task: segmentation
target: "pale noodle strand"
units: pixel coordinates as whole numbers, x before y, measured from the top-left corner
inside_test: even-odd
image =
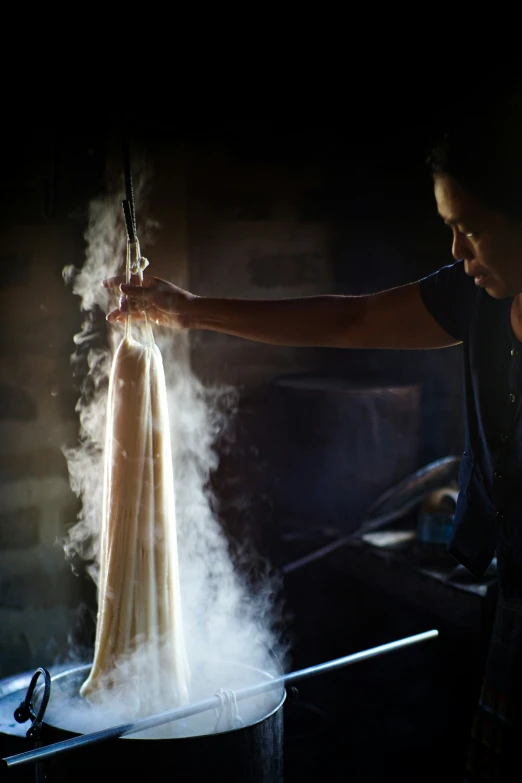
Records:
[[[220,705],[216,710],[217,719],[214,729],[214,734],[223,731],[227,731],[243,727],[244,723],[239,714],[235,691],[231,689],[227,689],[219,688],[215,695],[220,700]],[[223,720],[225,724],[223,728],[219,727]]]
[[[123,673],[127,660],[141,650],[135,682],[143,691],[137,696],[141,711],[158,710],[187,702],[190,677],[183,632],[176,530],[176,512],[167,392],[162,357],[155,343],[151,324],[146,320],[147,338],[143,344],[132,336],[130,318],[127,317],[125,335],[114,355],[109,384],[105,461],[98,617],[93,668],[80,693],[87,697],[101,696],[103,690],[131,680]],[[147,262],[139,253],[139,245],[135,242],[135,260],[129,246],[127,254],[127,274],[139,272],[141,282]]]

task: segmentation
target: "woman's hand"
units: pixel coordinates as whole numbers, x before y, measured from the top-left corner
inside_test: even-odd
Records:
[[[126,320],[128,313],[134,321],[142,319],[146,316],[151,322],[163,326],[183,328],[189,328],[189,311],[190,305],[197,297],[171,283],[160,278],[145,276],[141,285],[138,275],[131,275],[131,282],[127,285],[125,276],[113,277],[103,281],[103,286],[111,290],[119,289],[121,293],[119,304],[119,308],[112,311],[106,317],[108,322],[113,323]]]

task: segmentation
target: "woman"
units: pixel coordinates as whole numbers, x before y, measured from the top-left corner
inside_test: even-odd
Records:
[[[522,116],[520,98],[511,96],[486,107],[483,101],[474,117],[467,114],[448,132],[429,157],[438,212],[452,232],[454,264],[409,285],[363,297],[325,296],[268,301],[196,297],[159,278],[145,277],[143,288],[117,277],[103,282],[108,288],[121,287],[120,307],[108,315],[110,323],[123,319],[128,312],[138,319],[146,311],[150,319],[161,325],[213,330],[261,342],[290,346],[321,346],[355,348],[430,349],[463,344],[466,411],[466,440],[459,478],[460,491],[455,518],[455,531],[448,551],[478,578],[484,573],[496,552],[498,565],[500,596],[480,701],[477,709],[466,766],[466,780],[513,781],[512,766],[522,759]]]

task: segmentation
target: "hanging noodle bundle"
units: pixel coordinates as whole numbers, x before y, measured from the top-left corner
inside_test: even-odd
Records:
[[[146,321],[143,342],[132,335],[128,317],[125,336],[116,350],[110,374],[105,452],[105,467],[98,616],[93,667],[79,693],[95,701],[105,690],[121,685],[121,680],[130,677],[124,663],[139,653],[131,687],[136,688],[136,678],[140,679],[148,698],[140,699],[139,712],[182,704],[187,701],[190,675],[186,655],[182,624],[176,531],[176,514],[167,395],[162,356],[154,341],[150,324]],[[128,249],[127,280],[130,276],[130,253]]]

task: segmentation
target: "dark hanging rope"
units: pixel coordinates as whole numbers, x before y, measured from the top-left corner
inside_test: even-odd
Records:
[[[130,202],[127,200],[123,200],[122,203],[125,219],[127,230],[128,239],[131,243],[136,241],[136,236],[135,223]]]
[[[133,184],[130,161],[130,154],[128,133],[124,125],[122,129],[122,143],[124,170],[124,175],[126,199],[122,202],[125,218],[128,238],[130,242],[136,242],[137,237],[136,226],[136,222]]]

